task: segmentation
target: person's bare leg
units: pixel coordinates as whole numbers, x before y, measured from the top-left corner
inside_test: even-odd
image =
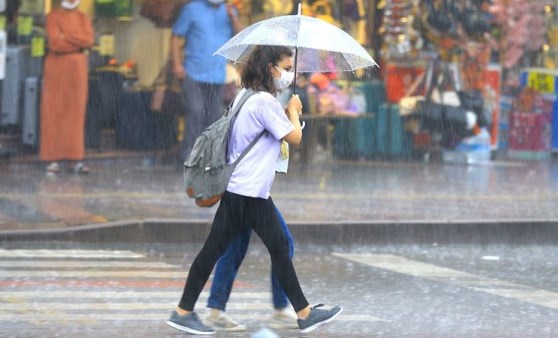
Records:
[[[297,317],[300,319],[305,319],[309,316],[310,312],[310,305],[308,305],[308,306],[297,312]]]
[[[188,311],[183,309],[179,307],[176,307],[176,311],[179,315],[184,316],[190,313],[192,312],[190,311]]]

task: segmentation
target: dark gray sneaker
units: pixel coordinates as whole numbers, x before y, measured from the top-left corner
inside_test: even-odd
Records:
[[[204,325],[195,312],[192,312],[188,314],[183,316],[179,315],[176,311],[173,311],[170,318],[166,323],[170,326],[174,328],[191,334],[202,335],[210,335],[215,333],[214,329],[208,326]]]
[[[306,333],[314,330],[321,325],[329,322],[336,318],[342,311],[342,309],[340,306],[336,306],[330,309],[320,309],[324,304],[319,304],[312,307],[309,316],[303,320],[298,318],[298,324],[300,329],[302,333]]]

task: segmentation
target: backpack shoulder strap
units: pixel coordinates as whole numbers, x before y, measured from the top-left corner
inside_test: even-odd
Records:
[[[249,88],[247,88],[245,92],[243,94],[239,99],[238,103],[235,105],[233,110],[233,105],[236,100],[236,98],[231,102],[228,109],[227,110],[227,115],[229,115],[234,119],[244,104],[252,95],[256,94],[256,91],[253,90]]]
[[[232,126],[236,120],[236,116],[248,98],[257,93],[254,89],[247,88],[245,92],[239,100],[233,110],[229,109],[228,113],[232,116],[231,126],[228,132],[232,132]],[[248,151],[252,149],[257,142],[257,141],[268,131],[264,130],[247,146],[233,164],[235,166],[244,158]],[[230,104],[232,109],[232,105],[236,99]]]
[[[235,161],[233,164],[236,166],[254,146],[257,142],[266,132],[268,131],[264,130],[249,144]]]

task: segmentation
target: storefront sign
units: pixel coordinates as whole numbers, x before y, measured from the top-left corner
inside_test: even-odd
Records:
[[[42,0],[25,0],[21,2],[21,6],[19,10],[19,13],[30,14],[40,14],[44,12],[44,1]]]
[[[550,94],[555,94],[555,88],[556,76],[552,74],[535,72],[530,72],[528,75],[528,87],[532,88],[541,93]]]
[[[0,80],[3,80],[5,77],[5,71],[6,57],[7,37],[6,32],[2,30],[0,30]]]
[[[500,114],[501,77],[501,69],[500,65],[494,64],[489,64],[485,73],[485,86],[483,91],[485,103],[490,109],[492,113],[492,123],[491,130],[489,130],[491,138],[491,146],[495,149],[498,145]]]
[[[99,54],[103,56],[109,56],[114,55],[114,44],[115,46],[114,39],[114,35],[106,34],[101,36],[99,45]]]
[[[31,43],[31,56],[34,57],[43,57],[45,53],[45,41],[44,37],[40,36],[36,36],[32,38]]]
[[[19,16],[17,22],[17,31],[19,36],[30,36],[32,32],[33,26],[33,17],[29,16]]]

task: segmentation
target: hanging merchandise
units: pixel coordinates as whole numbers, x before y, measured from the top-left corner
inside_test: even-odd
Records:
[[[140,15],[152,21],[157,27],[162,28],[169,28],[173,26],[180,12],[180,8],[190,0],[146,0],[143,4],[140,11]]]
[[[469,41],[462,46],[462,51],[460,60],[460,69],[463,87],[466,89],[474,89],[481,90],[484,88],[486,81],[485,74],[486,76],[486,70],[488,66],[490,57],[490,48],[485,44],[477,42]]]
[[[483,0],[466,0],[465,5],[461,16],[461,22],[463,29],[468,35],[473,36],[481,36],[491,30],[493,26],[493,17],[488,11],[487,3]]]
[[[30,15],[19,15],[17,21],[17,44],[22,45],[26,45],[30,43],[32,32],[33,34],[34,21],[34,17]]]
[[[264,20],[273,17],[283,15],[287,15],[292,14],[293,8],[293,2],[289,0],[252,0],[251,3],[251,11],[250,16],[253,22]],[[307,10],[310,5],[304,1],[303,6],[303,14],[308,15]]]
[[[477,121],[476,115],[461,104],[454,79],[449,68],[446,64],[442,64],[438,74],[434,76],[424,99],[417,102],[416,111],[416,115],[420,122],[420,128],[427,131],[441,135],[441,145],[448,149],[455,147],[464,138],[470,134]]]
[[[130,18],[132,15],[132,0],[95,0],[94,4],[95,16],[98,17],[123,18]]]
[[[389,62],[384,68],[384,76],[386,88],[386,100],[391,103],[397,103],[410,92],[415,80],[420,77],[425,73],[427,67],[425,62],[421,60],[417,60],[413,62],[408,61],[394,62]],[[421,95],[425,92],[419,88],[418,89],[412,90],[415,95]]]
[[[182,98],[180,82],[177,78],[173,76],[172,69],[172,63],[169,59],[161,70],[153,85],[153,92],[150,107],[151,111],[172,115],[179,116],[183,114],[185,110]]]
[[[5,32],[6,31],[0,30],[0,80],[3,80],[5,77],[6,55],[7,41],[7,36]]]
[[[463,17],[463,10],[460,1],[454,0],[426,0],[421,3],[422,14],[421,22],[429,39],[434,42],[442,38],[456,38],[458,35],[458,28],[460,21]]]
[[[41,35],[33,35],[31,39],[31,57],[36,58],[40,58],[44,57],[45,53],[45,37]]]
[[[345,29],[349,34],[353,37],[362,45],[369,45],[368,37],[367,28],[366,10],[364,0],[343,0],[343,18]]]
[[[434,1],[432,0],[428,0],[424,2],[427,9],[425,13],[425,21],[435,30],[439,33],[449,33],[455,31],[455,23],[452,17],[449,4],[447,0],[440,0]]]
[[[337,2],[332,0],[317,0],[312,2],[308,9],[309,14],[308,15],[319,19],[334,25],[338,27],[342,27],[341,20],[342,22],[340,11]],[[303,12],[304,15],[304,9]]]
[[[553,150],[558,150],[558,70],[554,69],[532,68],[528,68],[521,71],[520,76],[520,84],[523,93],[527,92],[525,88],[533,90],[533,92],[539,95],[539,100],[546,100],[546,104],[543,104],[544,110],[550,110],[549,116],[552,123],[552,146]],[[529,100],[523,99],[522,101],[516,100],[514,108],[518,106],[517,102],[526,102],[533,104],[536,100],[532,98]],[[522,111],[526,111],[524,103],[523,107]],[[534,108],[529,111],[536,111]],[[538,96],[532,95],[534,97]]]
[[[543,65],[545,68],[554,69],[558,69],[558,2],[555,6],[549,5],[545,6],[545,14],[547,25],[547,34],[546,36],[548,43],[547,45],[543,46]]]
[[[424,88],[429,86],[427,84],[429,83],[432,76],[433,69],[433,65],[430,64],[427,71],[420,74],[406,91],[403,96],[399,102],[399,111],[401,116],[411,115],[415,113],[419,101],[425,100],[424,93]]]
[[[517,65],[525,53],[537,51],[545,44],[547,30],[544,20],[544,2],[540,1],[522,0],[492,0],[489,9],[494,17],[495,27],[487,37],[492,49],[496,51],[500,54],[500,62],[504,68],[509,69]]]
[[[384,44],[381,50],[387,59],[409,59],[418,50],[422,49],[422,40],[419,33],[414,28],[415,19],[419,13],[419,2],[416,0],[386,0],[383,10],[383,21],[378,33],[384,35]]]
[[[40,14],[44,13],[44,0],[22,0],[21,3],[21,7],[20,7],[18,12],[21,14],[27,14],[29,15]],[[12,1],[14,0],[10,0],[8,1]]]

